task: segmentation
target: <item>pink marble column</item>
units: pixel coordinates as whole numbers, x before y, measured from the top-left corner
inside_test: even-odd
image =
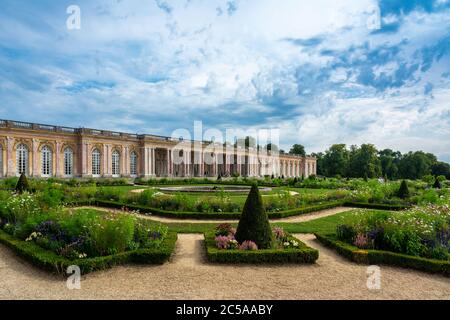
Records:
[[[14,158],[13,152],[14,142],[14,138],[10,137],[7,137],[6,140],[6,176],[8,177],[12,177],[16,175],[16,171],[14,167],[14,163],[13,156]]]
[[[38,167],[39,165],[39,160],[38,162],[39,156],[39,152],[38,148],[39,146],[39,142],[37,139],[33,139],[32,142],[32,151],[30,155],[31,155],[32,169],[32,176],[34,177],[38,177],[39,175],[39,171],[40,171]]]
[[[56,142],[55,153],[55,176],[57,177],[61,177],[60,158],[60,152],[61,144],[60,142]]]

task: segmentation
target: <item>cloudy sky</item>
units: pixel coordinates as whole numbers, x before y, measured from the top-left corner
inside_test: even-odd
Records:
[[[281,128],[281,145],[286,148],[294,143],[305,144],[308,153],[324,150],[334,143],[360,144],[368,142],[402,151],[423,150],[437,154],[441,160],[450,161],[450,0],[285,0],[281,1],[269,0],[154,0],[64,1],[42,0],[36,1],[2,0],[0,10],[0,118],[71,126],[168,135],[178,128],[192,129],[194,120],[203,121],[204,128]],[[67,7],[76,4],[81,10],[81,30],[67,29]]]

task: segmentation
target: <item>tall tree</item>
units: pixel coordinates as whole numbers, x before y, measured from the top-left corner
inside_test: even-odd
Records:
[[[311,156],[316,158],[316,162],[317,166],[316,171],[317,171],[317,175],[325,175],[325,173],[324,168],[325,170],[324,161],[324,154],[321,152],[317,153],[312,153]]]
[[[398,178],[398,164],[400,161],[402,156],[400,152],[396,152],[390,149],[386,149],[379,151],[378,154],[381,164],[382,172],[383,176],[387,176],[390,179],[394,179]]]
[[[446,179],[449,179],[450,181],[450,164],[443,162],[437,162],[431,166],[431,173],[436,176],[442,175],[446,177]]]
[[[345,144],[334,144],[326,151],[323,159],[324,171],[323,169],[325,175],[331,177],[337,175],[345,176],[345,175],[348,164],[349,157],[349,153],[347,149]]]
[[[380,176],[382,172],[380,159],[378,157],[378,152],[373,144],[364,144],[359,148],[356,146],[352,146],[350,153],[350,156],[348,168],[348,175],[355,177],[366,177],[372,178]]]
[[[421,151],[414,152],[410,152],[404,155],[402,159],[399,164],[399,170],[401,178],[414,179],[421,179],[423,176],[431,173],[431,168],[436,158],[434,155],[428,154]]]
[[[299,144],[294,144],[291,149],[290,148],[289,154],[299,155],[302,156],[306,156],[306,154],[304,146]]]

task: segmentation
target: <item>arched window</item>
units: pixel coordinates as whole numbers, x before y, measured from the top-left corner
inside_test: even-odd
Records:
[[[70,147],[66,147],[64,151],[64,175],[67,176],[73,176],[73,151]]]
[[[115,149],[112,153],[112,175],[115,176],[119,176],[120,174],[120,153],[116,150]]]
[[[130,155],[130,173],[132,176],[136,176],[137,174],[137,153],[134,151],[132,151]]]
[[[52,175],[52,153],[51,149],[47,146],[44,146],[41,151],[41,156],[42,172],[42,176],[44,177],[48,177]]]
[[[98,149],[94,149],[92,153],[92,175],[95,176],[99,176],[101,173],[101,154],[99,150]]]
[[[28,170],[29,164],[28,166],[29,156],[28,146],[21,144],[17,147],[16,162],[16,166],[17,174],[19,175],[23,173],[28,176]]]

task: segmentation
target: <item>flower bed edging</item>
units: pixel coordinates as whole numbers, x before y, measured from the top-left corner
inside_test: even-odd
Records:
[[[70,260],[60,256],[53,252],[44,249],[34,243],[22,241],[15,238],[0,229],[0,242],[13,250],[18,255],[37,267],[50,272],[58,274],[65,274],[67,267],[74,265],[79,266],[82,274],[86,274],[94,271],[107,269],[117,265],[129,263],[162,264],[169,260],[174,250],[177,237],[177,233],[169,232],[159,248],[157,249],[140,249],[108,256],[90,258],[74,260]]]
[[[333,249],[341,255],[354,262],[362,264],[382,264],[414,269],[431,273],[439,273],[450,278],[450,261],[436,260],[402,254],[388,251],[374,250],[362,250],[356,247],[338,240],[332,235],[315,234],[316,238],[324,245]]]
[[[207,260],[212,263],[231,264],[236,263],[261,264],[302,263],[315,263],[319,255],[319,251],[309,247],[297,239],[295,239],[299,244],[299,248],[279,249],[249,250],[221,250],[216,247],[213,233],[204,233]]]
[[[142,213],[148,213],[157,216],[180,219],[209,219],[232,220],[240,219],[241,213],[225,212],[191,212],[169,211],[138,205],[128,204],[116,201],[100,200],[96,200],[94,204],[100,207],[119,209],[125,208],[129,210],[137,210]],[[343,205],[343,201],[335,201],[326,203],[302,207],[300,208],[277,212],[272,212],[268,214],[270,219],[280,219],[328,209],[338,207]]]

